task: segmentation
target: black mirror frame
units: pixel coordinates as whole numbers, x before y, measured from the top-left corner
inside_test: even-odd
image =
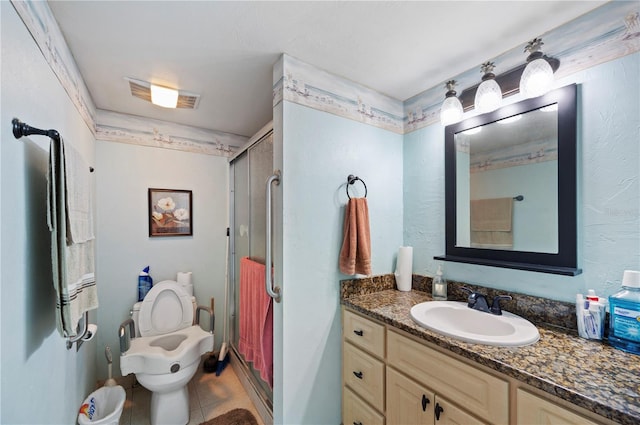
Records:
[[[441,260],[531,271],[572,276],[582,273],[577,264],[577,94],[577,86],[573,84],[552,91],[542,96],[505,106],[493,112],[476,116],[445,127],[445,203],[446,255],[433,258]],[[558,253],[546,253],[463,247],[456,246],[457,235],[456,222],[456,156],[454,135],[459,132],[543,107],[554,103],[558,105]]]

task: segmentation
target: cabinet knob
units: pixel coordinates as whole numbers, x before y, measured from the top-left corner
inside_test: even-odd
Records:
[[[435,410],[436,421],[440,419],[440,414],[444,412],[444,409],[441,407],[439,403],[436,403]]]
[[[355,370],[353,373],[358,379],[363,379],[363,373],[360,371],[356,372]]]
[[[357,335],[359,336],[363,336],[363,330],[354,330],[353,332]]]
[[[426,395],[423,394],[422,399],[422,405],[423,411],[426,411],[426,408],[430,401],[426,396]]]
[[[362,422],[355,422],[354,420],[353,425],[363,425]]]

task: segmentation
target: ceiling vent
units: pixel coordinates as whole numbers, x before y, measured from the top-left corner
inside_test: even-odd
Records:
[[[129,83],[131,94],[133,96],[151,103],[151,88],[150,90],[151,83],[144,81],[126,77],[125,78]],[[183,91],[179,91],[179,94],[176,108],[187,109],[196,109],[199,103],[200,95]]]

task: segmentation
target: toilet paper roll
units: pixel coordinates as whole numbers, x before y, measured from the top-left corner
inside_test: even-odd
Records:
[[[183,286],[187,285],[192,284],[192,272],[178,272],[177,275],[177,280],[176,278],[177,283]]]
[[[398,252],[395,275],[397,289],[401,291],[410,291],[412,286],[412,263],[413,247],[400,247]]]
[[[97,325],[95,324],[89,324],[87,330],[84,337],[81,339],[84,341],[88,341],[92,339],[94,339],[93,338],[97,332]]]

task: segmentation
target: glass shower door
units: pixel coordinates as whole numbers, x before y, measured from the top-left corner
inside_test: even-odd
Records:
[[[265,184],[273,169],[273,140],[272,133],[268,133],[245,152],[238,156],[231,162],[232,184],[231,192],[232,206],[232,217],[233,234],[231,259],[232,273],[231,279],[232,289],[231,294],[233,305],[231,318],[231,341],[233,350],[243,362],[254,387],[267,406],[272,410],[272,390],[267,383],[261,379],[260,372],[254,369],[251,362],[247,362],[239,352],[238,347],[240,335],[240,302],[239,298],[240,258],[247,257],[264,264],[265,255],[266,209]]]

